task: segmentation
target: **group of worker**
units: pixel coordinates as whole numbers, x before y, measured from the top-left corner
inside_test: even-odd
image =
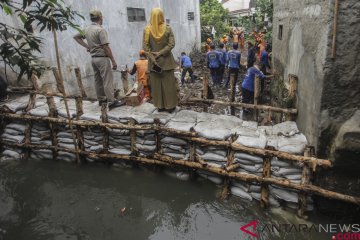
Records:
[[[228,69],[228,75],[224,86],[228,89],[230,81],[230,76],[233,75],[235,80],[235,85],[237,84],[239,73],[241,66],[241,53],[238,49],[240,44],[234,42],[231,50],[227,52],[223,42],[219,42],[217,50],[215,45],[211,42],[209,45],[210,49],[206,55],[206,59],[207,67],[209,68],[214,87],[222,86],[224,78],[225,69]],[[257,49],[251,41],[248,41],[248,47],[247,66],[246,64],[247,71],[242,84],[242,95],[244,103],[253,103],[254,95],[254,82],[257,75],[261,80],[261,92],[263,96],[265,86],[265,80],[267,73],[267,69],[271,68],[269,60],[269,55],[270,45],[266,45],[263,49]]]
[[[144,28],[143,50],[140,51],[140,59],[136,61],[132,69],[129,73],[133,74],[137,73],[137,80],[144,85],[146,98],[151,98],[154,105],[160,112],[165,111],[172,112],[178,104],[178,86],[174,71],[177,66],[176,62],[171,52],[175,45],[175,40],[174,35],[170,26],[166,24],[163,12],[160,8],[154,8],[151,13],[150,23]],[[117,70],[117,64],[113,55],[106,30],[102,27],[103,21],[103,16],[101,11],[93,10],[89,12],[92,24],[84,29],[83,34],[79,33],[74,36],[74,39],[90,53],[92,59],[91,63],[95,74],[95,84],[96,94],[100,105],[107,103],[109,110],[122,105],[125,103],[115,99],[114,95],[114,83],[112,70]],[[188,61],[184,58],[183,65],[184,69],[192,75],[191,66],[188,65]]]

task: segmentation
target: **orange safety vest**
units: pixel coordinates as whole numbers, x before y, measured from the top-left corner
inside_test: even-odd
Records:
[[[143,85],[145,90],[145,95],[146,97],[150,97],[149,88],[148,90],[147,82],[148,76],[147,72],[148,68],[148,60],[146,59],[141,59],[135,62],[135,63],[137,71],[137,81]]]

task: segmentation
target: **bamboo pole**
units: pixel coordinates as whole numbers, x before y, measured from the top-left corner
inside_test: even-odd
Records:
[[[229,140],[228,154],[227,159],[226,169],[231,166],[233,165],[235,152],[234,151],[230,146],[236,139],[237,138],[236,135],[232,135]],[[229,178],[227,177],[225,177],[223,190],[221,194],[221,199],[223,200],[227,199],[230,194],[230,182],[231,182]]]
[[[104,152],[108,152],[109,148],[109,131],[105,126],[103,129],[103,150]],[[101,118],[103,123],[107,123],[108,122],[107,107],[108,109],[107,103],[103,103],[101,107]]]
[[[187,101],[182,103],[183,104],[215,104],[224,106],[228,106],[241,107],[245,108],[262,110],[283,113],[289,113],[295,115],[298,113],[298,109],[285,109],[277,107],[263,105],[259,105],[249,104],[237,102],[232,103],[223,101],[207,99],[191,98]]]
[[[265,183],[262,183],[261,188],[261,197],[260,201],[262,209],[263,208],[267,208],[269,205],[269,185]],[[271,176],[271,157],[267,156],[263,158],[263,178],[270,178]],[[269,148],[269,150],[274,150],[274,148]]]
[[[58,115],[55,102],[53,97],[47,97],[47,102],[49,110],[48,116],[52,118],[57,118]],[[56,147],[58,147],[58,136],[57,138],[58,129],[56,125],[56,124],[49,122],[48,123],[50,131],[52,145]],[[56,148],[52,149],[53,156],[53,160],[56,160],[58,156],[58,152]]]
[[[159,130],[155,130],[156,144],[156,151],[158,154],[161,150],[161,143],[160,132]],[[157,129],[159,129],[160,125],[160,120],[159,118],[155,118],[154,120],[154,124],[155,124]]]
[[[87,156],[107,159],[107,158],[136,161],[169,166],[175,165],[204,170],[223,176],[227,176],[241,181],[257,183],[264,183],[271,184],[290,189],[298,190],[298,191],[316,195],[331,199],[338,200],[358,205],[360,205],[360,197],[355,197],[331,191],[312,185],[301,184],[293,183],[288,180],[274,178],[270,177],[266,178],[250,174],[234,172],[228,172],[224,169],[206,164],[203,164],[199,162],[191,162],[185,159],[183,160],[175,160],[171,157],[155,154],[155,159],[148,159],[126,155],[108,154],[98,154],[93,152],[89,152],[63,148],[57,148],[53,146],[43,145],[29,145],[7,142],[0,139],[0,143],[6,146],[37,149],[57,149],[61,151],[72,153],[80,153]]]
[[[129,90],[129,86],[127,66],[126,65],[126,70],[121,71],[121,76],[123,87],[124,92],[125,96],[127,94]]]
[[[260,99],[260,78],[257,76],[256,75],[254,82],[254,104],[256,107],[259,103]],[[254,113],[254,121],[258,122],[259,118],[259,113],[258,109],[255,108]]]
[[[231,89],[230,102],[233,103],[235,102],[235,96],[236,88],[235,84],[236,84],[235,78],[235,74],[233,73],[231,74],[230,75],[230,83]],[[230,111],[232,116],[235,116],[235,108],[234,106],[230,106]]]
[[[208,76],[206,73],[203,79],[203,100],[207,100],[208,98],[208,89],[209,81]],[[205,104],[203,107],[203,111],[206,112],[208,112],[208,106]]]
[[[334,5],[334,17],[333,30],[332,47],[332,56],[331,54],[332,59],[335,59],[336,57],[336,49],[337,31],[338,18],[339,10],[339,0],[335,0]]]
[[[183,131],[177,131],[172,129],[168,129],[164,127],[157,127],[152,125],[148,126],[133,126],[121,124],[120,123],[116,124],[103,123],[99,122],[85,121],[84,120],[78,121],[74,120],[76,121],[72,121],[73,125],[78,125],[84,127],[106,127],[112,129],[142,130],[157,130],[180,136],[199,144],[206,145],[216,146],[229,147],[229,141],[217,141],[196,137],[197,134],[195,133]],[[307,157],[289,154],[289,153],[279,151],[275,151],[264,149],[259,149],[247,147],[236,143],[230,144],[234,151],[241,151],[252,155],[265,156],[276,157],[289,160],[289,161],[302,162],[308,163],[315,166],[319,166],[327,168],[332,166],[331,161],[323,159],[319,159],[312,157]],[[63,119],[46,117],[38,117],[26,115],[21,115],[9,113],[0,113],[4,118],[15,119],[28,121],[29,120],[50,122],[60,124],[67,124],[67,120]]]
[[[36,91],[40,91],[40,89],[37,79],[38,81],[38,79],[35,73],[33,72],[31,76],[31,80],[33,85],[33,89]]]
[[[130,130],[131,147],[131,151],[133,155],[137,155],[138,151],[138,150],[136,146],[137,137],[136,134],[136,130]],[[135,126],[136,123],[134,119],[130,119],[129,124],[131,126]]]
[[[67,101],[66,96],[65,88],[64,84],[64,80],[62,74],[60,60],[59,50],[58,48],[57,35],[56,31],[53,28],[54,46],[55,44],[56,57],[58,69],[58,76],[55,74],[54,74],[55,76],[59,92],[63,94],[63,98],[67,114],[68,118],[68,122],[73,140],[75,150],[78,150],[78,147],[77,142],[75,136],[74,130],[72,124],[71,116],[69,110]],[[78,153],[76,153],[77,162],[79,163],[80,162],[80,158]],[[52,72],[56,73],[57,72],[55,67]]]
[[[307,219],[307,216],[304,215],[307,205],[307,199],[308,195],[305,193],[299,193],[299,197],[298,202],[299,208],[297,213],[299,217],[306,219]],[[301,183],[302,185],[306,185],[311,184],[310,181],[310,168],[308,164],[304,164],[303,166],[303,170],[302,174]],[[305,149],[304,156],[308,157],[312,157],[313,155],[313,148],[308,147]]]
[[[77,130],[77,134],[78,146],[80,151],[85,151],[85,142],[83,132],[83,130],[81,126],[78,125],[76,126]],[[76,112],[77,112],[76,116],[76,120],[80,120],[80,118],[83,114],[83,106],[82,97],[76,97]],[[86,162],[86,157],[85,159],[84,155],[80,155],[80,162],[77,164],[82,164]]]
[[[25,144],[31,144],[32,126],[33,125],[32,121],[28,121],[26,124],[26,127],[24,135],[25,135]],[[31,94],[29,98],[29,101],[25,111],[28,112],[32,109],[33,109],[36,103],[36,94]],[[24,156],[24,160],[27,161],[28,161],[29,158],[31,153],[31,148],[26,148],[25,151]]]
[[[86,92],[83,85],[81,73],[80,68],[75,68],[75,73],[78,85],[82,98],[86,98],[87,96]]]

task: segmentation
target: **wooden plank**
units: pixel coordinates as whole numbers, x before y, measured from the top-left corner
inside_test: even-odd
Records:
[[[86,98],[87,96],[85,89],[83,85],[81,73],[80,68],[75,68],[75,73],[77,81],[77,82],[81,95],[82,98]]]

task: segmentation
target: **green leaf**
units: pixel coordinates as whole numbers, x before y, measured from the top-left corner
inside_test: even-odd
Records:
[[[3,12],[4,10],[5,14],[10,15],[12,15],[12,9],[7,5],[5,4],[1,7],[3,7]]]
[[[27,20],[27,19],[26,15],[22,14],[20,15],[19,16],[23,24],[26,24]]]

